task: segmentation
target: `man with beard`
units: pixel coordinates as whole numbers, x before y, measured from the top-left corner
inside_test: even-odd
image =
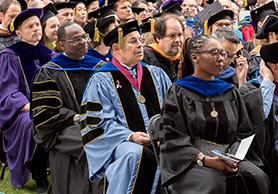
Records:
[[[31,171],[33,179],[36,181],[38,188],[38,192],[45,192],[48,186],[48,182],[46,178],[46,170],[47,154],[36,146],[32,135],[32,124],[29,113],[30,101],[30,90],[34,73],[38,68],[49,61],[55,54],[55,53],[38,42],[42,39],[42,28],[40,22],[40,18],[42,14],[42,9],[28,9],[23,11],[12,21],[8,27],[9,31],[15,35],[17,35],[21,41],[7,48],[0,53],[0,62],[1,66],[0,77],[0,86],[1,90],[0,97],[0,128],[2,129],[3,133],[4,150],[6,154],[11,176],[11,181],[13,186],[20,188],[28,181]]]
[[[180,54],[182,49],[182,45],[184,40],[183,31],[184,31],[184,27],[181,21],[175,16],[169,14],[165,14],[159,18],[155,21],[154,32],[153,36],[154,36],[155,43],[149,45],[144,48],[144,57],[143,61],[149,64],[151,64],[162,68],[170,78],[173,82],[177,77],[178,66],[180,59]]]
[[[85,155],[83,151],[83,145],[81,140],[79,119],[81,101],[84,89],[88,79],[93,71],[94,67],[99,60],[86,55],[88,47],[88,41],[89,37],[79,24],[69,22],[62,25],[57,31],[59,48],[64,52],[54,58],[48,63],[41,67],[34,79],[32,91],[32,101],[31,106],[34,128],[34,137],[36,142],[46,148],[49,152],[49,157],[52,180],[52,193],[57,194],[102,193],[101,188],[90,183],[88,179],[88,170]]]
[[[19,41],[18,37],[13,35],[8,31],[7,27],[10,22],[21,12],[21,7],[17,0],[1,0],[0,3],[0,17],[2,21],[0,25],[0,51],[13,44]]]
[[[107,194],[141,193],[147,194],[156,189],[158,180],[157,165],[153,152],[150,148],[150,139],[147,126],[149,119],[154,115],[160,113],[164,97],[171,82],[166,74],[158,67],[146,65],[140,62],[143,58],[143,45],[140,39],[139,28],[137,21],[133,21],[119,26],[114,29],[104,37],[104,44],[111,47],[113,56],[112,61],[106,64],[96,71],[89,81],[82,100],[81,129],[82,138],[89,166],[89,176],[91,181],[95,181],[106,176],[108,183]]]

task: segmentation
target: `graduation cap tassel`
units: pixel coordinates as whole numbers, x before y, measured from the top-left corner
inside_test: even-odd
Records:
[[[151,33],[154,33],[154,31],[155,19],[151,18],[150,21],[150,29]]]
[[[94,42],[99,42],[100,38],[100,33],[97,27],[95,27],[94,37],[93,41],[94,39]]]
[[[108,6],[108,0],[105,0],[105,6]]]
[[[204,24],[204,35],[208,35],[209,34],[208,31],[208,20],[206,20]]]
[[[9,27],[11,32],[14,32],[15,28],[14,27],[14,18],[11,22]]]
[[[118,44],[121,49],[123,45],[122,41],[123,35],[123,30],[120,26],[118,29]]]
[[[94,29],[95,27],[94,32],[94,36],[93,41],[95,42],[99,42],[100,40],[100,34],[99,30],[97,26],[97,18],[95,21]]]
[[[77,13],[77,8],[75,6],[74,11],[74,15],[78,14]]]

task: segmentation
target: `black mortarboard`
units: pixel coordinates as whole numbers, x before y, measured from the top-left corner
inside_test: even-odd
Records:
[[[79,2],[60,2],[58,3],[54,3],[55,8],[58,10],[66,8],[70,8],[74,9],[78,3]]]
[[[8,24],[8,29],[11,33],[15,34],[15,32],[25,20],[33,16],[37,16],[38,18],[42,18],[41,17],[43,13],[43,9],[37,8],[32,8],[24,10],[17,15],[14,20],[13,19],[9,25]]]
[[[122,24],[118,26],[110,32],[104,37],[104,44],[111,47],[113,43],[119,42],[118,43],[121,48],[122,46],[122,38],[128,34],[134,31],[136,31],[140,32],[139,25],[138,27],[138,23],[135,19],[134,21],[128,22],[124,24]]]
[[[273,14],[274,15],[269,15],[267,19],[265,21],[263,25],[259,31],[256,36],[257,39],[264,39],[268,38],[268,33],[271,32],[276,32],[277,34],[278,30],[278,16]]]
[[[234,16],[234,12],[232,10],[224,9],[213,15],[208,19],[208,27],[209,27],[216,22],[222,19],[226,19],[233,20]]]
[[[156,3],[157,0],[146,0],[146,2]]]
[[[268,3],[251,11],[250,14],[253,22],[255,26],[254,26],[256,31],[257,30],[257,26],[258,22],[264,18],[268,15],[272,14],[276,12],[275,4],[274,1],[272,1]]]
[[[261,47],[260,54],[261,57],[264,61],[272,63],[278,63],[278,57],[277,53],[278,47],[278,42],[276,43],[270,44],[268,45],[264,45]]]
[[[115,16],[108,16],[108,17],[97,19],[94,20],[94,21],[87,23],[84,27],[84,31],[89,34],[90,38],[96,42],[99,42],[100,40],[100,35],[105,36],[103,35],[107,32],[104,32],[104,29],[110,25],[112,23],[116,21],[116,20]]]
[[[92,3],[96,1],[99,1],[97,0],[85,0],[83,1],[86,7],[90,5]]]
[[[203,25],[207,20],[208,22],[208,26],[212,25],[214,23],[219,20],[229,18],[229,19],[233,19],[234,15],[233,11],[224,9],[222,5],[217,1],[209,5],[208,6],[208,7],[201,11],[196,15],[196,17],[199,23],[200,23],[202,27]]]
[[[140,13],[144,11],[146,9],[137,7],[131,7],[133,13],[139,14]]]
[[[94,11],[89,13],[88,15],[88,19],[95,18],[107,17],[108,16],[116,14],[114,12],[114,6],[115,4],[113,3],[111,4],[110,4],[107,6],[105,6]]]
[[[46,20],[58,14],[58,13],[54,5],[52,4],[54,3],[50,3],[46,5],[43,9],[43,15],[41,19],[41,23],[43,24]]]

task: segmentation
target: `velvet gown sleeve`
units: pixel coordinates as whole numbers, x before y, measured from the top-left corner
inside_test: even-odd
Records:
[[[62,132],[66,128],[70,126],[74,126],[73,120],[73,116],[78,113],[66,107],[65,106],[61,94],[60,87],[59,89],[58,85],[48,69],[43,67],[38,72],[35,76],[32,89],[32,100],[31,104],[32,114],[34,126],[34,136],[36,141],[41,144],[48,149],[55,145],[58,137]]]
[[[164,102],[163,110],[162,115],[162,127],[160,131],[160,165],[163,185],[167,185],[175,177],[184,172],[190,167],[193,161],[197,155],[200,151],[192,145],[192,141],[191,136],[192,132],[185,125],[185,119],[183,111],[181,108],[185,105],[182,104],[182,96],[179,95],[179,90],[182,89],[174,84],[169,90]]]
[[[7,123],[11,121],[14,116],[22,109],[25,104],[29,103],[29,99],[25,96],[29,94],[27,94],[27,87],[22,74],[20,67],[19,58],[14,54],[7,52],[2,52],[0,55],[0,68],[1,66],[0,76],[0,128],[3,128]]]

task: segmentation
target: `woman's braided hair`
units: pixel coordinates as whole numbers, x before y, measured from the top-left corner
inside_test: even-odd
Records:
[[[181,59],[178,68],[178,79],[181,79],[186,76],[192,75],[194,72],[194,68],[191,57],[191,54],[202,49],[207,40],[212,38],[204,35],[198,35],[191,38],[186,39],[183,46],[182,51]]]

